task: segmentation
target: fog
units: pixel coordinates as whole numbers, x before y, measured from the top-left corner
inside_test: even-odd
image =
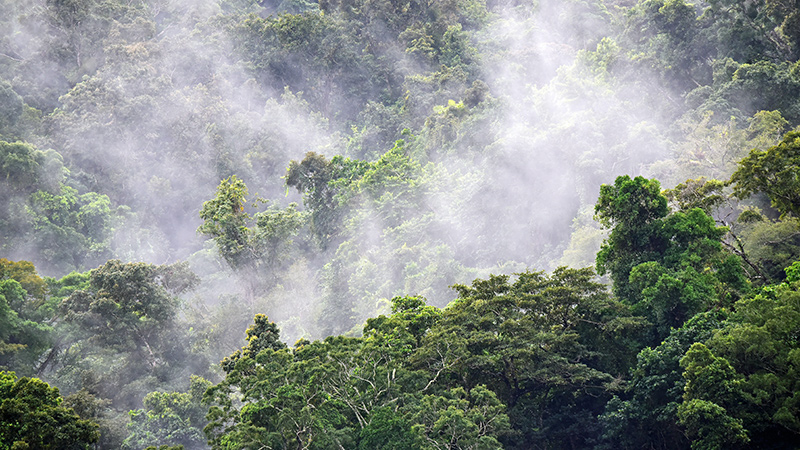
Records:
[[[5,75],[27,103],[41,111],[41,124],[18,134],[39,148],[58,151],[69,171],[69,183],[81,193],[94,192],[109,196],[112,220],[105,229],[107,250],[64,263],[47,259],[45,249],[22,245],[11,249],[13,258],[33,260],[43,274],[60,277],[71,270],[88,270],[109,258],[163,264],[187,259],[204,282],[189,301],[212,307],[230,301],[242,310],[237,327],[244,328],[254,312],[266,313],[284,327],[286,340],[345,332],[358,333],[364,319],[387,311],[388,302],[394,295],[423,295],[436,306],[444,306],[455,296],[449,285],[470,282],[474,277],[524,270],[550,270],[560,264],[590,265],[603,234],[590,219],[600,183],[610,183],[618,174],[647,174],[650,163],[668,156],[661,136],[668,125],[657,123],[661,106],[620,88],[591,60],[614,58],[614,42],[603,41],[621,19],[618,6],[556,1],[495,3],[474,2],[463,25],[441,12],[456,47],[475,60],[444,75],[435,75],[445,62],[410,50],[414,36],[376,12],[365,28],[344,37],[310,28],[296,37],[300,42],[322,35],[322,45],[333,45],[324,65],[315,59],[316,43],[298,49],[258,48],[259,20],[288,11],[321,17],[317,5],[305,2],[132,1],[113,14],[92,0],[73,5],[33,1],[3,5],[7,10]],[[405,154],[417,165],[416,192],[397,191],[393,200],[356,197],[331,248],[319,249],[306,228],[292,239],[288,259],[269,273],[230,270],[209,238],[198,233],[202,203],[213,198],[220,181],[234,175],[248,183],[250,215],[265,207],[254,201],[257,196],[278,207],[304,202],[300,193],[283,185],[287,165],[313,151],[331,158],[336,155],[375,161],[393,146],[396,139],[405,139]],[[479,102],[463,108],[469,88],[478,89]],[[331,307],[344,323],[329,323]],[[256,289],[255,298],[245,302],[248,289]],[[327,16],[340,14],[333,3]],[[357,50],[376,56],[366,60]],[[23,79],[36,73],[35,83]]]
[[[453,328],[432,330],[430,335],[385,331],[420,311],[420,324],[440,313],[401,296],[419,296],[435,308],[447,308],[458,295],[478,295],[455,306],[507,292],[489,276],[539,271],[561,274],[549,281],[569,283],[561,266],[589,268],[609,231],[593,219],[599,190],[621,175],[655,177],[666,190],[699,176],[722,181],[691,180],[670,207],[688,209],[698,196],[710,205],[720,192],[727,203],[708,213],[739,236],[721,238],[738,256],[750,252],[780,278],[791,257],[773,250],[797,237],[796,222],[771,209],[766,195],[733,200],[725,183],[750,149],[768,149],[800,121],[799,39],[791,28],[799,15],[792,5],[759,3],[599,0],[0,0],[0,268],[27,279],[2,285],[0,312],[13,331],[0,335],[0,369],[38,377],[59,388],[65,404],[101,426],[100,448],[139,448],[186,439],[186,449],[207,449],[205,392],[223,403],[244,391],[207,389],[235,372],[239,355],[267,370],[261,356],[267,347],[305,364],[307,341],[341,336],[307,348],[370,348],[378,340],[400,356],[380,356],[390,386],[397,383],[393,364],[413,353],[406,337],[422,348],[430,337],[442,360],[399,362],[398,379],[414,387],[420,363],[436,378],[455,367],[438,349]],[[633,344],[605,353],[605,335],[596,355],[566,327],[578,351],[610,369],[603,396],[614,396],[635,360]],[[728,292],[717,261],[689,268],[708,280],[708,308],[729,308],[740,294],[739,283]],[[627,315],[654,308],[638,298],[626,298],[603,313],[630,324],[615,339],[646,325]],[[582,389],[525,400],[541,405],[591,396],[595,416],[612,405]],[[531,430],[526,403],[510,404],[519,430]],[[414,308],[387,320],[366,321],[391,312],[399,304]],[[605,277],[600,284],[580,283],[624,297]],[[570,403],[568,417],[588,417],[580,403]],[[678,282],[691,271],[663,266]],[[732,223],[744,207],[755,223]],[[346,361],[340,369],[354,380],[360,376]],[[471,316],[451,321],[468,329]],[[461,313],[452,307],[441,318]]]

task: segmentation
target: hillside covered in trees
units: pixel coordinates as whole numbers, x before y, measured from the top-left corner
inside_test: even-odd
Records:
[[[800,448],[800,3],[790,0],[272,0],[0,0],[0,449],[75,449],[713,449]]]

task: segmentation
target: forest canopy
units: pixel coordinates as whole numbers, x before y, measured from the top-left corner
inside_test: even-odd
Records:
[[[501,449],[636,449],[797,448],[800,444],[800,184],[800,8],[796,1],[671,0],[0,0],[0,449]]]

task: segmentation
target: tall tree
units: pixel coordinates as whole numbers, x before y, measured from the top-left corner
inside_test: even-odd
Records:
[[[59,390],[36,378],[17,378],[13,372],[0,372],[0,446],[7,449],[78,450],[89,450],[99,437],[97,424],[87,420],[80,419],[74,411],[61,405],[62,399],[59,394]]]
[[[602,245],[596,260],[599,274],[609,272],[615,294],[622,300],[633,306],[635,312],[647,317],[654,326],[645,338],[647,344],[656,345],[668,335],[671,328],[677,328],[694,315],[715,306],[731,306],[747,288],[740,258],[724,251],[721,242],[727,228],[717,227],[713,218],[701,208],[670,212],[666,197],[662,195],[658,181],[622,176],[617,178],[614,186],[603,185],[595,210],[597,218],[612,231]]]
[[[73,291],[60,305],[64,337],[59,350],[60,360],[54,362],[55,375],[63,384],[70,385],[76,390],[84,388],[101,397],[111,399],[115,408],[138,407],[141,400],[130,386],[150,377],[149,384],[159,379],[165,382],[190,370],[200,373],[205,372],[208,362],[203,358],[192,354],[184,330],[177,326],[176,320],[179,309],[178,295],[194,287],[199,280],[185,265],[155,266],[143,263],[123,263],[117,260],[112,260],[89,273],[89,282],[86,288]],[[93,358],[95,364],[86,363],[86,358]]]
[[[763,192],[770,198],[772,205],[783,214],[800,217],[800,169],[800,132],[793,131],[785,134],[780,143],[766,150],[753,149],[748,156],[741,160],[736,171],[731,177],[730,182],[734,188],[734,194],[740,198],[746,198],[757,192]]]
[[[220,254],[234,271],[240,272],[247,287],[246,295],[252,306],[258,290],[275,282],[278,273],[297,246],[294,239],[307,221],[306,214],[296,210],[296,204],[292,203],[285,208],[271,207],[252,216],[245,211],[248,193],[245,183],[234,175],[221,181],[214,199],[205,202],[199,216],[205,222],[198,228],[199,232],[213,239]],[[254,206],[258,205],[260,198],[253,202]]]
[[[591,269],[571,269],[562,267],[550,274],[527,272],[518,274],[518,279],[512,283],[507,276],[493,276],[486,280],[476,279],[471,286],[457,285],[459,297],[444,310],[441,318],[422,339],[423,343],[411,358],[416,367],[426,370],[431,380],[425,390],[437,390],[456,385],[468,390],[484,384],[506,405],[513,432],[502,440],[510,448],[527,448],[532,445],[560,448],[579,448],[596,439],[599,427],[595,417],[615,389],[614,376],[625,370],[634,350],[626,342],[642,324],[640,318],[631,317],[626,307],[610,299],[604,286],[594,281]]]

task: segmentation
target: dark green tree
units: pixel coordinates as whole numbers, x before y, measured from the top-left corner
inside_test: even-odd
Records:
[[[680,362],[693,343],[707,341],[726,319],[726,315],[718,311],[697,314],[681,327],[673,330],[663,342],[654,347],[646,347],[639,352],[636,363],[632,368],[623,392],[616,395],[608,402],[600,419],[603,429],[603,435],[598,447],[602,449],[639,449],[644,448],[663,449],[689,449],[691,442],[679,422],[677,411],[683,401],[684,389],[686,382]]]
[[[191,449],[207,448],[205,436],[202,431],[206,424],[205,415],[208,409],[206,405],[202,405],[201,401],[203,396],[212,383],[200,377],[192,376],[191,383],[188,392],[151,392],[143,398],[144,409],[130,411],[130,420],[128,427],[130,434],[123,443],[123,448],[137,450],[147,446],[154,446],[166,444],[185,447]]]
[[[742,420],[731,417],[729,409],[739,406],[744,398],[741,388],[742,376],[737,373],[725,358],[717,357],[702,343],[694,343],[681,360],[681,366],[685,369],[684,374],[686,381],[684,396],[684,402],[679,405],[677,412],[680,423],[686,427],[692,440],[692,449],[738,448],[750,441],[742,424]]]
[[[624,306],[609,299],[604,286],[593,281],[591,269],[576,270],[561,267],[549,275],[539,272],[523,272],[513,284],[507,276],[493,276],[485,280],[475,280],[471,286],[457,285],[459,297],[444,310],[441,318],[424,337],[422,346],[411,357],[412,363],[428,372],[430,380],[423,392],[460,386],[467,391],[484,384],[506,405],[512,432],[501,439],[510,448],[524,448],[532,444],[557,448],[583,447],[597,438],[598,428],[596,417],[617,387],[611,374],[626,369],[632,350],[627,342],[641,324],[641,319],[632,317]]]
[[[663,220],[669,212],[667,200],[660,192],[660,183],[656,180],[649,180],[642,177],[631,178],[627,176],[621,176],[616,179],[614,186],[602,185],[600,189],[600,195],[595,206],[595,218],[611,231],[597,255],[597,270],[600,275],[609,274],[613,283],[614,293],[621,298],[628,298],[631,294],[629,279],[631,269],[642,262],[658,260],[666,249],[667,243],[661,231]]]
[[[0,281],[0,368],[6,370],[11,369],[18,370],[23,373],[33,373],[35,363],[42,354],[50,345],[50,333],[52,329],[50,326],[30,320],[28,303],[32,300],[17,280],[9,279]]]
[[[744,199],[758,192],[763,192],[769,197],[774,207],[783,214],[796,217],[800,216],[800,182],[797,175],[800,170],[800,132],[788,132],[779,144],[766,150],[753,149],[748,156],[741,160],[730,181],[734,188],[734,194],[738,197]]]
[[[247,330],[247,345],[221,362],[226,378],[206,392],[206,400],[212,403],[208,416],[209,423],[204,430],[214,448],[255,448],[266,445],[277,448],[325,448],[329,446],[352,446],[352,430],[347,427],[346,406],[325,391],[330,386],[332,373],[346,369],[335,364],[336,355],[341,353],[340,345],[351,346],[354,340],[341,339],[298,346],[293,353],[280,341],[278,328],[263,315],[256,315],[254,324]]]
[[[81,419],[70,409],[61,406],[62,399],[57,389],[38,379],[24,377],[18,379],[13,372],[0,372],[0,447],[17,450],[26,449],[63,450],[89,450],[99,437],[97,424],[90,421]]]
[[[660,193],[660,184],[655,180],[622,176],[617,178],[614,186],[603,185],[595,210],[597,219],[612,230],[597,255],[597,271],[602,274],[608,272],[613,282],[614,293],[622,300],[633,306],[634,312],[646,316],[654,326],[645,340],[654,346],[669,334],[671,328],[678,328],[694,315],[715,306],[729,306],[740,297],[747,286],[739,257],[724,252],[721,241],[728,229],[717,226],[713,218],[700,208],[670,213],[665,196]]]
[[[715,420],[742,426],[740,431],[726,436],[717,436],[712,428],[690,428],[701,439],[729,439],[738,435],[747,436],[750,445],[761,448],[790,448],[800,445],[800,405],[797,398],[798,343],[795,336],[800,320],[797,268],[800,264],[796,263],[787,270],[787,281],[766,287],[754,296],[737,301],[730,319],[703,346],[699,344],[694,354],[687,353],[683,366],[687,385],[684,397],[684,407],[687,411],[684,421],[693,420],[694,426],[705,426],[689,413],[694,407],[691,402],[708,402],[718,406],[703,404],[705,409],[717,411]]]

